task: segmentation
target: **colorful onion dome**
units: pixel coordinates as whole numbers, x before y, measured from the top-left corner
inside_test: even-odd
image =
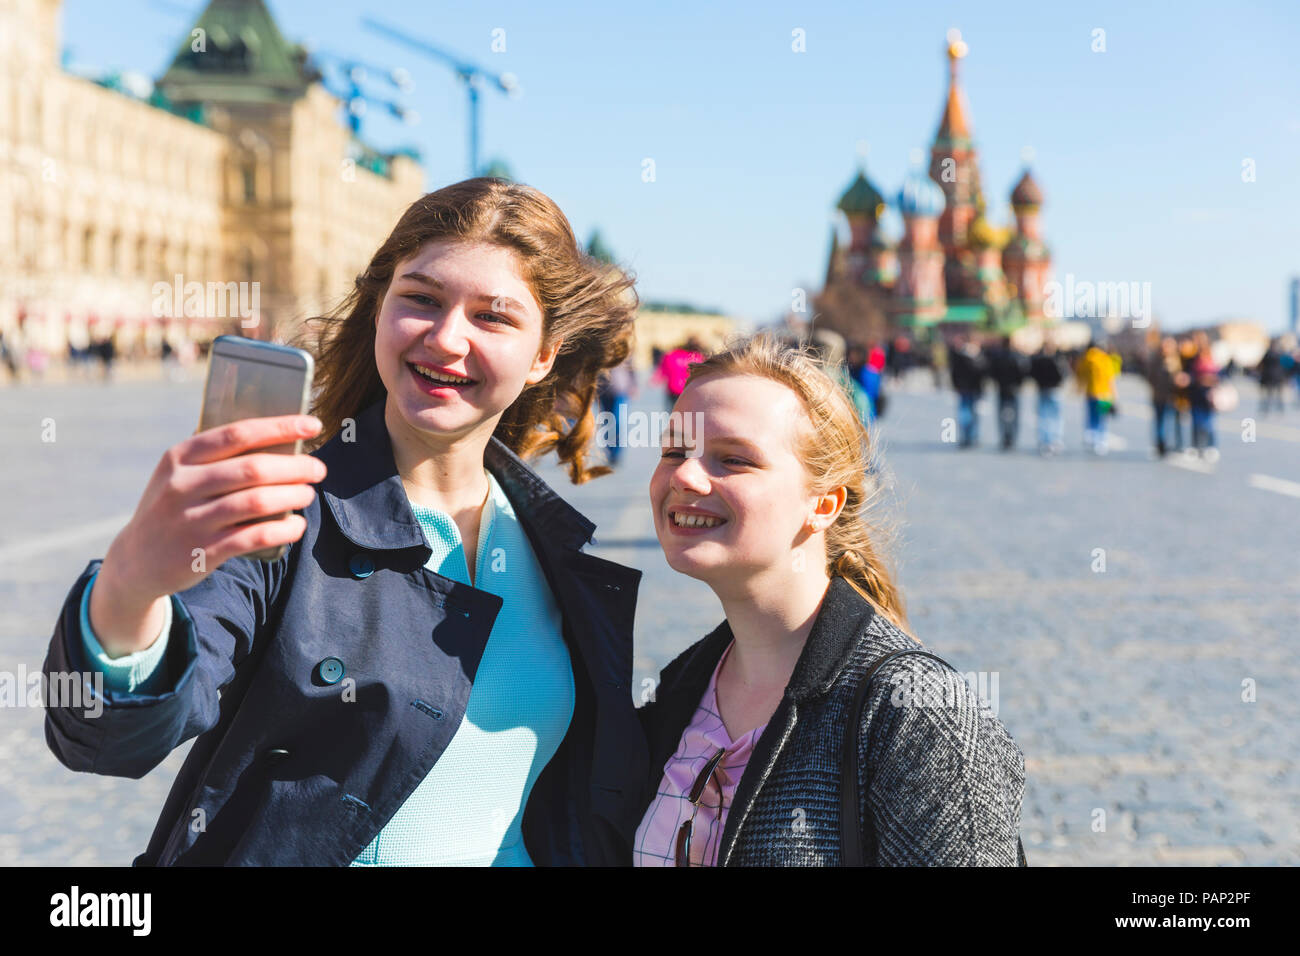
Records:
[[[906,217],[938,217],[945,208],[945,198],[942,189],[918,166],[914,166],[905,179],[898,196],[898,209]]]
[[[975,248],[1001,248],[1006,245],[1009,238],[1009,233],[1007,229],[994,226],[981,214],[974,219],[968,228],[968,238],[971,246]]]
[[[861,167],[856,178],[839,200],[836,207],[847,215],[867,215],[873,219],[877,218],[885,201],[883,196],[867,178]]]
[[[1012,191],[1011,198],[1013,206],[1040,206],[1043,201],[1043,195],[1041,189],[1033,178],[1027,168]]]

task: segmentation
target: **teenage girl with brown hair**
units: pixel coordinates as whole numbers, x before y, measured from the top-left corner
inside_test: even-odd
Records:
[[[626,358],[636,302],[630,276],[583,254],[561,209],[536,189],[483,177],[429,193],[408,208],[337,311],[317,322],[315,415],[248,419],[186,437],[165,452],[130,522],[71,588],[52,639],[45,671],[102,674],[102,714],[50,703],[46,735],[57,758],[74,770],[139,778],[187,739],[196,738],[139,864],[496,865],[628,863],[646,757],[644,738],[631,703],[632,624],[639,572],[585,554],[595,526],[556,495],[522,459],[554,451],[576,484],[603,472],[586,464],[597,375]],[[287,455],[259,451],[297,438],[314,439],[311,454]],[[280,559],[263,563],[239,555],[290,543]]]

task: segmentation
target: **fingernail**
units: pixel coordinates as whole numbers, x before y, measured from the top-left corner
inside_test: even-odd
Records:
[[[323,424],[320,419],[312,415],[308,415],[306,418],[308,428],[313,431],[318,431],[323,428]]]

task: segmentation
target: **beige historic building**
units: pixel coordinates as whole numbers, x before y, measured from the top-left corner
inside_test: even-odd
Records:
[[[134,91],[115,76],[96,82],[70,74],[59,65],[61,0],[0,0],[0,327],[8,341],[61,358],[69,342],[78,347],[112,332],[120,349],[155,348],[163,336],[205,339],[225,331],[274,341],[289,338],[303,317],[329,309],[342,296],[409,203],[424,193],[424,174],[416,159],[406,153],[380,154],[362,145],[340,120],[340,102],[322,87],[302,48],[285,40],[262,0],[211,0],[151,91]]]
[[[678,348],[693,336],[709,351],[720,349],[733,337],[750,330],[748,324],[733,317],[715,313],[705,313],[670,307],[648,307],[644,306],[637,311],[633,363],[639,368],[651,368],[654,348],[666,352]]]

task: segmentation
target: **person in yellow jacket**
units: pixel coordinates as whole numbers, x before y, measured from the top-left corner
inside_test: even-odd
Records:
[[[1085,434],[1085,445],[1096,454],[1104,455],[1107,451],[1107,417],[1114,412],[1115,400],[1114,381],[1119,372],[1121,363],[1118,355],[1112,355],[1092,342],[1076,366],[1076,376],[1085,395],[1087,423]]]

